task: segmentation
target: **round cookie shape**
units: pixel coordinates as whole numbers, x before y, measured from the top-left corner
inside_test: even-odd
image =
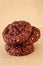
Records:
[[[24,42],[24,44],[32,44],[37,41],[38,41],[38,40],[40,37],[40,31],[37,27],[33,26],[32,27],[32,31],[30,36],[27,40],[27,41]]]
[[[31,25],[29,25],[31,24],[25,21],[16,21],[12,23],[7,26],[4,30],[2,34],[3,34],[3,38],[4,40],[7,44],[11,44],[22,43],[28,39],[31,33],[32,29]]]
[[[6,51],[11,55],[16,56],[24,56],[29,54],[33,52],[34,51],[34,47],[31,43],[31,45],[22,46],[21,44],[17,46],[16,44],[14,45],[10,45],[6,44],[5,47]]]

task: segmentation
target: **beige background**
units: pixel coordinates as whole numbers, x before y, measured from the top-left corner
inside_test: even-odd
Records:
[[[0,65],[43,65],[43,0],[0,0]],[[4,42],[2,38],[2,32],[5,27],[6,26],[10,23],[14,21],[15,20],[23,20],[28,21],[32,24],[30,25],[38,26],[36,27],[40,28],[41,33],[41,37],[39,41],[35,44],[35,51],[31,54],[23,57],[19,57],[11,56],[8,54],[6,52],[4,48],[5,43]]]

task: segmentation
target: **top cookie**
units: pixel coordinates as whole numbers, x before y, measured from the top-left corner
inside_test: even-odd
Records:
[[[12,23],[7,26],[4,30],[2,34],[3,34],[3,38],[4,40],[7,44],[11,44],[22,43],[28,39],[31,33],[32,29],[31,25],[29,25],[31,24],[25,21],[16,21]]]

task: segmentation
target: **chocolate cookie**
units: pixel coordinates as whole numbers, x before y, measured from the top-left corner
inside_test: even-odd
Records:
[[[32,31],[30,36],[27,40],[27,41],[24,42],[24,44],[32,44],[37,41],[38,41],[38,40],[40,37],[40,31],[37,27],[33,26],[32,27]]]
[[[7,26],[4,30],[2,34],[3,36],[3,38],[6,43],[5,48],[7,52],[11,55],[18,56],[22,56],[27,55],[33,52],[34,50],[34,48],[33,43],[37,41],[38,41],[38,40],[40,37],[40,31],[37,27],[29,25],[31,24],[25,21],[16,21],[12,23]]]
[[[31,25],[29,25],[31,24],[25,21],[16,21],[14,22],[13,23],[8,25],[4,30],[3,33],[3,37],[4,41],[8,44],[11,44],[22,43],[27,40],[30,36],[32,29]]]
[[[33,52],[34,51],[34,47],[31,43],[31,45],[26,45],[24,46],[20,44],[21,45],[17,44],[19,45],[15,44],[16,45],[10,45],[6,44],[5,47],[6,51],[11,55],[18,56],[22,56],[27,55]]]

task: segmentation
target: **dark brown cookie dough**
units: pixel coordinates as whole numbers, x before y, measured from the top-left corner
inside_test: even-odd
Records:
[[[38,41],[38,40],[40,37],[40,31],[37,27],[29,25],[31,24],[25,21],[16,21],[12,23],[7,26],[4,30],[2,34],[3,36],[3,38],[6,43],[5,48],[7,52],[11,55],[18,56],[24,56],[29,54],[33,52],[34,50],[34,48],[33,43],[37,41]]]
[[[30,42],[33,43],[37,41],[38,41],[38,40],[40,37],[40,31],[37,27],[33,26],[32,27],[32,32],[29,39]]]
[[[29,25],[31,24],[25,21],[17,21],[19,22],[16,21],[14,22],[13,23],[8,25],[4,30],[3,33],[3,37],[4,41],[8,44],[11,44],[22,43],[28,39],[31,33],[32,29],[31,25]]]
[[[24,42],[24,44],[32,44],[37,41],[38,41],[38,40],[40,37],[40,31],[37,27],[33,26],[32,27],[32,31],[30,36],[27,40],[27,41]]]
[[[19,44],[21,45],[17,44],[19,45],[15,44],[16,45],[10,45],[6,44],[5,47],[6,51],[11,55],[18,56],[22,56],[27,55],[33,52],[34,51],[34,47],[31,43],[31,45],[24,45],[26,46]]]

